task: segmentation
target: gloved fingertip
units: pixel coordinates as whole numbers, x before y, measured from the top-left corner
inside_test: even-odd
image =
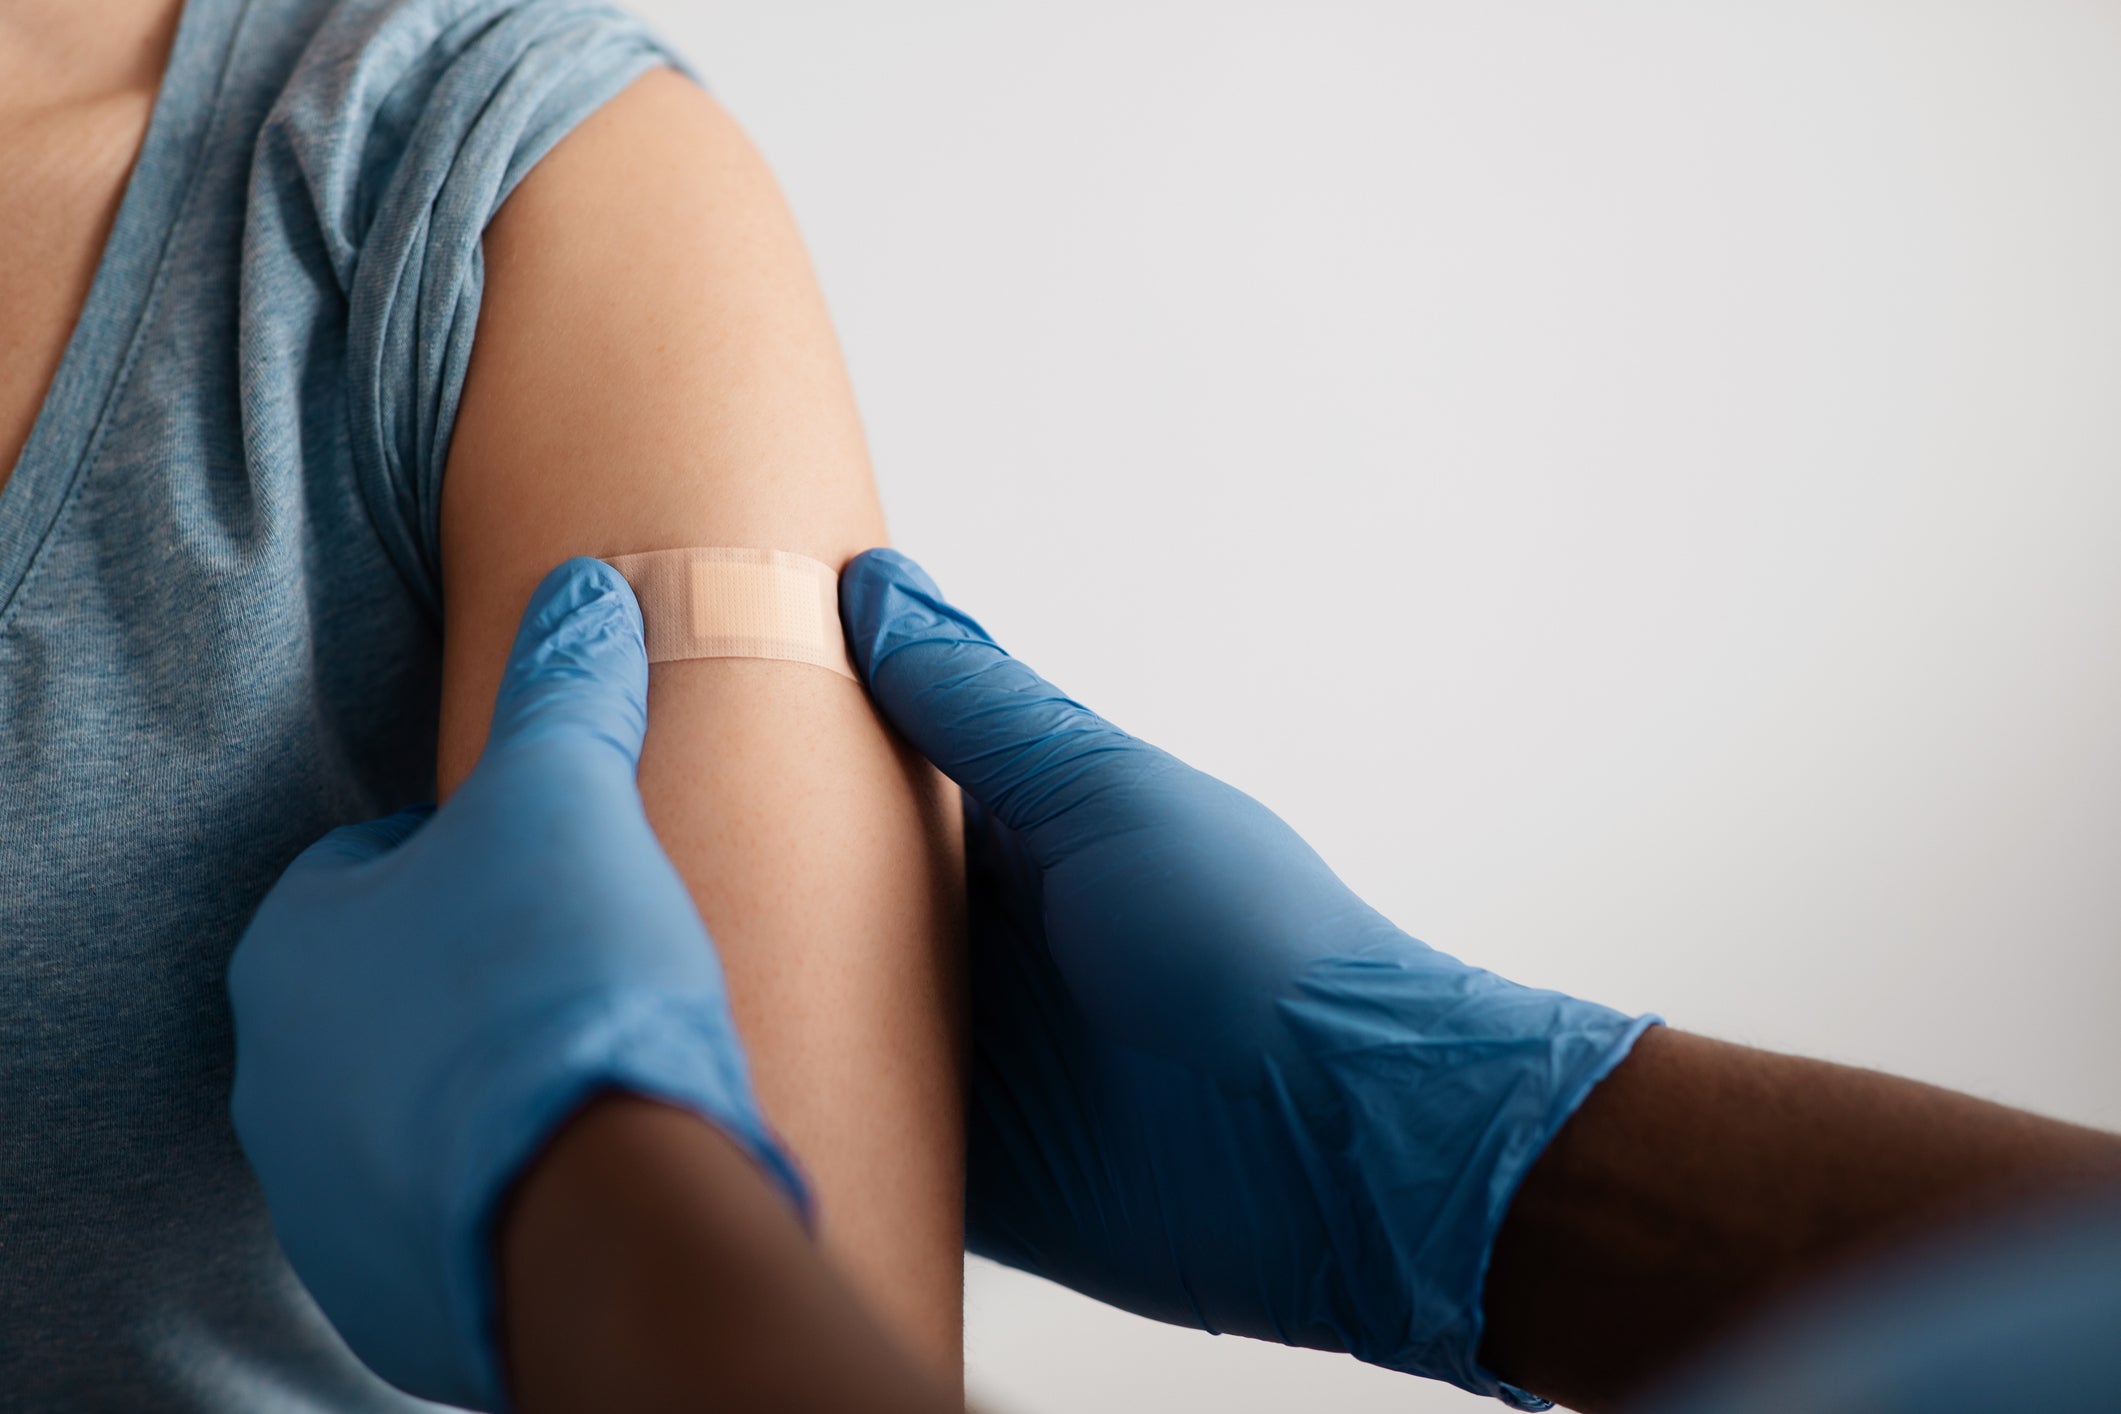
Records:
[[[919,565],[899,551],[880,548],[854,558],[841,573],[842,616],[852,657],[876,707],[905,739],[1013,830],[1055,812],[1106,778],[1085,763],[1130,739],[1010,655],[979,622],[948,601]]]
[[[843,577],[851,575],[871,586],[894,582],[908,585],[940,600],[941,592],[933,579],[917,561],[898,549],[889,546],[872,548],[855,557],[843,572]]]
[[[641,609],[631,587],[617,570],[601,560],[580,556],[562,563],[546,576],[528,601],[496,701],[488,749],[537,730],[574,728],[604,738],[630,759],[638,759],[646,723],[647,658]]]
[[[912,558],[894,549],[879,547],[856,557],[841,573],[840,596],[843,623],[857,670],[873,694],[879,689],[878,677],[885,663],[899,650],[916,643],[934,646],[968,642],[999,655],[1003,652],[983,626],[948,601],[928,573]]]
[[[938,602],[942,593],[918,562],[894,548],[882,547],[862,552],[840,572],[839,591],[842,620],[856,668],[866,686],[874,687],[873,671],[897,618],[893,608],[908,590]]]
[[[563,562],[548,573],[533,592],[526,607],[516,643],[518,653],[530,645],[561,633],[569,620],[584,614],[630,622],[636,636],[643,635],[641,612],[631,586],[615,568],[603,560],[578,555]]]

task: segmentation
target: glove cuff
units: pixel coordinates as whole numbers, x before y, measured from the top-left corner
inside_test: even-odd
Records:
[[[1635,1017],[1558,993],[1524,987],[1416,944],[1406,953],[1326,958],[1307,969],[1281,1011],[1338,1097],[1319,1147],[1340,1157],[1335,1185],[1349,1203],[1331,1238],[1355,1305],[1348,1351],[1367,1362],[1444,1381],[1523,1409],[1546,1409],[1550,1402],[1501,1381],[1477,1362],[1483,1328],[1482,1291],[1497,1232],[1524,1177],[1565,1122],[1659,1017]]]
[[[1635,1042],[1653,1026],[1664,1024],[1662,1016],[1646,1014],[1632,1018],[1596,1059],[1577,1073],[1518,1162],[1499,1166],[1488,1190],[1491,1201],[1485,1226],[1486,1238],[1479,1249],[1472,1288],[1469,1329],[1464,1342],[1467,1376],[1460,1386],[1476,1393],[1488,1394],[1519,1410],[1545,1410],[1553,1407],[1553,1401],[1498,1379],[1476,1359],[1485,1328],[1485,1284],[1496,1238],[1509,1209],[1531,1168],[1588,1096],[1631,1052]]]

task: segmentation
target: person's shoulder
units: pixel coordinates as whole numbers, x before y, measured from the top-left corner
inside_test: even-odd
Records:
[[[678,69],[692,90],[701,84],[682,55],[640,18],[605,0],[327,0],[320,14],[305,0],[278,0],[291,20],[314,21],[257,136],[249,171],[246,261],[296,253],[306,267],[327,266],[345,310],[343,340],[350,452],[372,514],[398,567],[425,598],[439,603],[437,535],[440,479],[482,301],[484,236],[513,190],[577,127],[654,69]]]
[[[534,260],[556,268],[567,263],[566,244],[587,242],[606,250],[631,249],[638,257],[663,248],[696,260],[718,245],[743,244],[745,228],[771,222],[774,230],[751,233],[783,241],[791,232],[778,186],[757,149],[732,115],[684,70],[666,67],[645,71],[581,122],[510,198],[486,232],[489,261]],[[606,268],[607,277],[623,278],[626,271]]]
[[[349,290],[364,249],[376,233],[400,239],[425,228],[428,213],[440,202],[476,207],[481,224],[526,172],[566,133],[649,68],[671,65],[690,73],[683,58],[640,18],[607,0],[325,0],[284,0],[291,21],[299,9],[307,38],[264,122],[254,155],[254,182],[297,184],[313,206],[335,269]]]

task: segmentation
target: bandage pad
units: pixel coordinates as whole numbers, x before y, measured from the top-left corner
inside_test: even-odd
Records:
[[[810,663],[858,681],[848,656],[837,603],[837,573],[826,564],[798,554],[764,549],[710,547],[674,549],[607,557],[607,561],[631,584],[643,614],[648,662],[706,658],[758,658]]]

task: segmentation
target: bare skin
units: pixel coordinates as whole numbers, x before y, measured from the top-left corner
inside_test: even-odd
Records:
[[[529,593],[552,565],[570,557],[714,544],[791,549],[836,566],[886,537],[851,391],[803,246],[770,174],[738,127],[707,94],[672,69],[656,69],[590,116],[534,168],[487,228],[485,296],[443,489],[444,658],[439,784],[448,793],[478,759],[501,668]],[[664,662],[650,669],[650,725],[639,774],[647,814],[715,937],[762,1105],[806,1169],[819,1196],[824,1250],[898,1339],[955,1387],[962,1368],[961,869],[954,787],[894,740],[854,681],[803,664],[746,660]]]
[[[1768,1308],[1891,1248],[2028,1207],[2121,1189],[2121,1135],[2064,1123],[1887,1074],[1747,1048],[1663,1028],[1652,1030],[1571,1119],[1529,1174],[1498,1236],[1486,1289],[1484,1359],[1497,1374],[1582,1411],[1607,1411]]]
[[[696,1116],[630,1096],[608,1095],[591,1103],[564,1129],[512,1197],[498,1254],[511,1393],[522,1414],[561,1414],[570,1410],[689,1411],[711,1408],[733,1414],[839,1414],[930,1414],[963,1408],[955,1386],[923,1371],[889,1337],[822,1260],[784,1200],[736,1145]]]
[[[0,370],[0,489],[4,487],[20,457],[82,309],[145,132],[181,7],[175,0],[118,0],[89,7],[64,0],[5,0],[0,5],[0,193]]]

